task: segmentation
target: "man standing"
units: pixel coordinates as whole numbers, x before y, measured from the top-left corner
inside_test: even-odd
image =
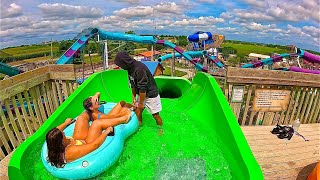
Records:
[[[156,121],[157,125],[162,125],[162,120],[159,113],[162,109],[160,98],[157,86],[153,77],[147,66],[142,63],[131,58],[128,53],[124,52],[119,52],[115,58],[115,64],[123,69],[128,71],[130,81],[132,90],[133,99],[133,103],[136,107],[136,114],[141,125],[142,121],[142,113],[145,105],[149,111],[153,116]],[[139,95],[138,99],[136,99],[136,95]]]

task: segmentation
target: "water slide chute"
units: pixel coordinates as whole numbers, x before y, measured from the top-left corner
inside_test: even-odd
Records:
[[[263,60],[254,62],[252,63],[248,63],[240,67],[243,68],[255,68],[265,65],[270,65],[276,62],[278,62],[282,61],[282,58],[289,57],[290,57],[290,54],[289,54],[286,53],[282,54],[270,57],[271,58],[267,58]]]
[[[294,66],[292,66],[287,70],[297,72],[307,73],[316,74],[320,74],[320,70],[313,70],[301,68]]]
[[[88,28],[91,29],[86,31],[88,32],[80,34],[83,35],[66,51],[56,62],[56,64],[68,64],[72,63],[73,60],[78,54],[86,45],[89,39],[96,35],[98,33],[98,29],[96,28]]]
[[[14,76],[18,74],[23,73],[23,71],[18,68],[14,67],[11,66],[4,63],[1,63],[0,61],[0,73],[10,76]]]
[[[197,73],[192,82],[182,78],[160,77],[156,79],[164,109],[161,113],[167,117],[166,121],[172,124],[166,123],[163,125],[165,133],[159,139],[157,136],[156,128],[152,128],[153,124],[143,126],[136,134],[129,139],[123,153],[132,156],[112,167],[103,174],[101,179],[108,178],[113,178],[110,174],[117,173],[123,173],[115,177],[125,177],[128,179],[135,179],[142,178],[146,179],[154,177],[155,171],[158,167],[156,162],[163,159],[161,158],[180,161],[180,160],[196,158],[204,162],[204,172],[208,179],[214,179],[213,175],[213,171],[218,174],[226,170],[223,168],[229,169],[232,179],[253,179],[258,180],[263,179],[262,171],[252,153],[241,129],[223,93],[214,78],[207,74],[203,73]],[[40,157],[40,152],[45,139],[46,133],[52,128],[60,124],[68,117],[76,117],[83,111],[82,100],[98,91],[102,92],[100,97],[108,102],[118,102],[122,100],[130,102],[132,98],[131,90],[128,86],[128,75],[126,71],[122,70],[108,70],[93,74],[67,98],[49,118],[44,123],[38,130],[18,147],[13,154],[10,160],[8,171],[10,179],[17,179],[21,180],[30,179],[54,179],[43,166]],[[174,141],[168,137],[167,133],[176,134],[182,133],[177,130],[179,125],[186,123],[186,121],[192,123],[196,128],[196,132],[192,132],[205,140],[218,141],[217,145],[221,151],[220,157],[213,157],[217,160],[205,160],[211,158],[213,154],[206,154],[199,148],[185,144],[186,148],[182,150],[176,142],[180,142],[181,140]],[[147,137],[147,135],[162,143],[155,142],[156,146],[145,146],[141,137]],[[186,142],[195,142],[194,135],[180,137]],[[217,164],[218,172],[214,169],[210,170],[205,168],[208,164]],[[168,153],[153,153],[155,148],[160,149]],[[165,94],[177,94],[177,97],[166,98]],[[208,149],[212,149],[199,141],[199,146]],[[142,117],[147,119],[150,115],[145,110]],[[223,158],[226,161],[226,165],[222,166],[219,160]],[[190,152],[190,155],[186,157],[179,153]],[[144,163],[144,166],[136,166],[137,163]],[[129,167],[124,164],[129,163],[135,164]]]
[[[319,63],[320,65],[320,56],[318,55],[313,54],[306,51],[298,48],[297,53],[298,55],[299,53],[302,57],[304,59],[310,62],[317,63]]]
[[[297,53],[295,54],[288,54],[286,53],[278,55],[259,61],[251,63],[248,63],[240,67],[243,68],[256,68],[265,65],[270,65],[276,62],[278,62],[282,61],[282,58],[288,57],[296,55],[300,58],[302,58],[310,62],[316,63],[320,63],[320,56],[316,55],[313,54],[298,48]],[[319,70],[311,70],[293,66],[288,69],[289,71],[300,72],[306,73],[319,74],[320,72]]]
[[[192,57],[193,58],[202,57],[204,55],[205,51],[186,51],[183,53],[185,53]],[[166,60],[172,58],[172,54],[168,54],[164,55],[158,58],[158,61],[161,63]],[[178,58],[182,57],[182,54],[176,52],[174,55],[177,59]]]
[[[191,42],[200,42],[208,40],[212,40],[212,34],[209,32],[197,32],[197,33],[187,36],[187,39]]]
[[[217,60],[216,56],[209,55],[207,52],[208,51],[187,51],[183,52],[185,53],[192,57],[194,59],[191,61],[195,61],[195,59],[194,58],[206,56],[209,60],[214,62],[219,68],[224,68],[224,66],[221,62]],[[158,58],[158,60],[161,64],[161,62],[166,60],[172,58],[172,54],[167,54]],[[179,53],[175,53],[175,57],[182,57],[182,54]]]
[[[177,51],[182,56],[193,64],[194,64],[195,68],[200,71],[204,72],[208,72],[208,69],[207,68],[203,66],[195,60],[193,60],[193,58],[182,50],[181,48],[170,42],[165,40],[159,40],[155,43],[158,44],[160,44],[173,49]]]

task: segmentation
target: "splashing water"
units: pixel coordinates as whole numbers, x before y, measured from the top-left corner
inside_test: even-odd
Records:
[[[188,114],[181,112],[178,113],[171,110],[172,104],[173,101],[168,100],[163,103],[163,107],[167,107],[160,113],[164,123],[162,129],[156,125],[155,121],[150,113],[144,113],[143,120],[143,124],[138,131],[126,140],[124,150],[117,162],[109,169],[96,177],[91,179],[119,179],[123,180],[136,179],[220,179],[222,180],[231,179],[231,171],[227,162],[219,146],[221,141],[213,132],[209,135],[202,133]],[[24,174],[33,175],[30,179],[57,179],[47,172],[41,161],[40,155],[42,143],[34,148],[29,157],[27,167],[23,168]],[[159,131],[163,131],[162,135],[158,135]]]

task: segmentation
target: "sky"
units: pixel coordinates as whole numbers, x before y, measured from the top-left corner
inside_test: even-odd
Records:
[[[190,35],[198,31],[202,31],[225,35],[226,40],[235,40],[264,43],[268,44],[295,45],[300,48],[312,50],[320,52],[320,0],[235,0],[231,1],[223,0],[191,0],[169,1],[145,0],[52,0],[48,1],[40,0],[0,0],[1,4],[0,9],[0,48],[28,44],[40,43],[44,41],[72,39],[85,28],[92,27],[97,27],[109,32],[124,32],[132,30],[138,34]]]

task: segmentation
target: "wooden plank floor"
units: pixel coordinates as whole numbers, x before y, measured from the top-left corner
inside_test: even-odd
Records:
[[[241,127],[245,135],[250,147],[262,170],[266,180],[286,180],[306,179],[307,176],[315,166],[316,162],[320,161],[320,124],[302,124],[300,127],[299,132],[310,141],[305,141],[300,137],[294,135],[290,141],[287,141],[279,139],[274,135],[270,133],[274,126],[243,126]],[[8,179],[7,168],[12,153],[0,162],[0,180],[4,180]]]
[[[302,124],[299,129],[299,131],[308,141],[304,141],[301,137],[294,135],[290,141],[279,139],[277,136],[270,133],[274,126],[243,126],[241,127],[250,147],[262,170],[266,180],[270,180],[277,179],[281,180],[288,179],[292,180],[301,179],[305,179],[310,173],[320,159],[320,123],[314,124]]]

